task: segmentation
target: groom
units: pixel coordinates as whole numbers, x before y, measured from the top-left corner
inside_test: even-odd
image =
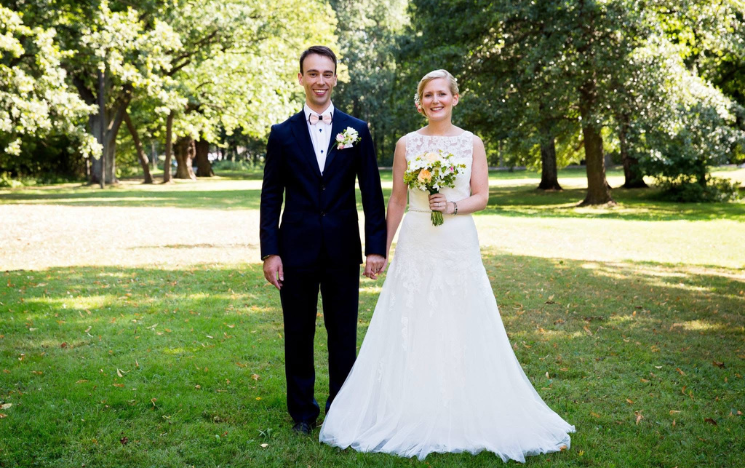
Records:
[[[319,288],[322,296],[324,322],[328,335],[330,390],[325,407],[326,413],[355,362],[360,266],[362,259],[355,191],[355,178],[359,182],[365,219],[365,275],[374,279],[385,265],[386,227],[384,203],[372,140],[366,123],[334,108],[330,98],[337,81],[335,55],[328,47],[314,46],[301,53],[298,81],[304,88],[306,99],[304,109],[282,123],[273,126],[268,141],[260,207],[260,236],[264,275],[267,281],[279,289],[284,318],[285,360],[288,410],[295,423],[293,431],[309,435],[321,411],[314,397],[315,377],[313,347]],[[354,135],[355,130],[361,139],[351,144],[337,144],[337,135]]]

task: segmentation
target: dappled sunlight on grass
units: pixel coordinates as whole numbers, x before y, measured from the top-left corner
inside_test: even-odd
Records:
[[[693,320],[678,324],[673,324],[673,328],[677,325],[681,326],[683,329],[691,331],[707,331],[720,330],[724,328],[724,326],[720,324],[713,324],[703,320]]]
[[[97,296],[75,297],[71,296],[55,298],[49,297],[35,297],[25,300],[25,303],[30,304],[46,305],[54,309],[73,311],[72,310],[84,311],[88,309],[101,308],[111,304],[118,298],[111,295],[95,295]]]

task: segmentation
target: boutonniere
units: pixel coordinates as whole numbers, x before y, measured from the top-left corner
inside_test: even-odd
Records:
[[[340,149],[350,148],[357,142],[361,140],[358,133],[355,129],[351,127],[347,127],[344,131],[338,134],[335,139],[335,145],[337,149],[342,150]]]

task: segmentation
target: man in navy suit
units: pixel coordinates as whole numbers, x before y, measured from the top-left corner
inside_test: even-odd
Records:
[[[331,93],[337,82],[335,54],[328,47],[314,46],[303,52],[300,58],[299,83],[304,87],[306,98],[304,109],[284,122],[273,126],[268,141],[260,207],[260,236],[264,275],[269,282],[279,289],[284,318],[285,360],[288,410],[295,423],[293,430],[308,435],[316,424],[320,409],[314,397],[315,377],[313,347],[319,288],[322,296],[324,322],[328,333],[330,388],[326,412],[355,362],[360,270],[362,256],[355,191],[355,179],[359,182],[365,219],[365,276],[375,279],[386,264],[386,224],[384,203],[373,143],[367,124],[336,109],[331,102]],[[355,130],[361,138],[352,145],[338,145],[335,138],[340,134],[349,133],[349,129]],[[280,218],[284,195],[284,209]]]

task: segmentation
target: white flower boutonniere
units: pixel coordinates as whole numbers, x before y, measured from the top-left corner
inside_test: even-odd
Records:
[[[338,134],[335,139],[335,144],[337,149],[342,150],[340,149],[350,148],[357,142],[361,140],[358,133],[355,129],[351,127],[347,127],[344,131]]]

